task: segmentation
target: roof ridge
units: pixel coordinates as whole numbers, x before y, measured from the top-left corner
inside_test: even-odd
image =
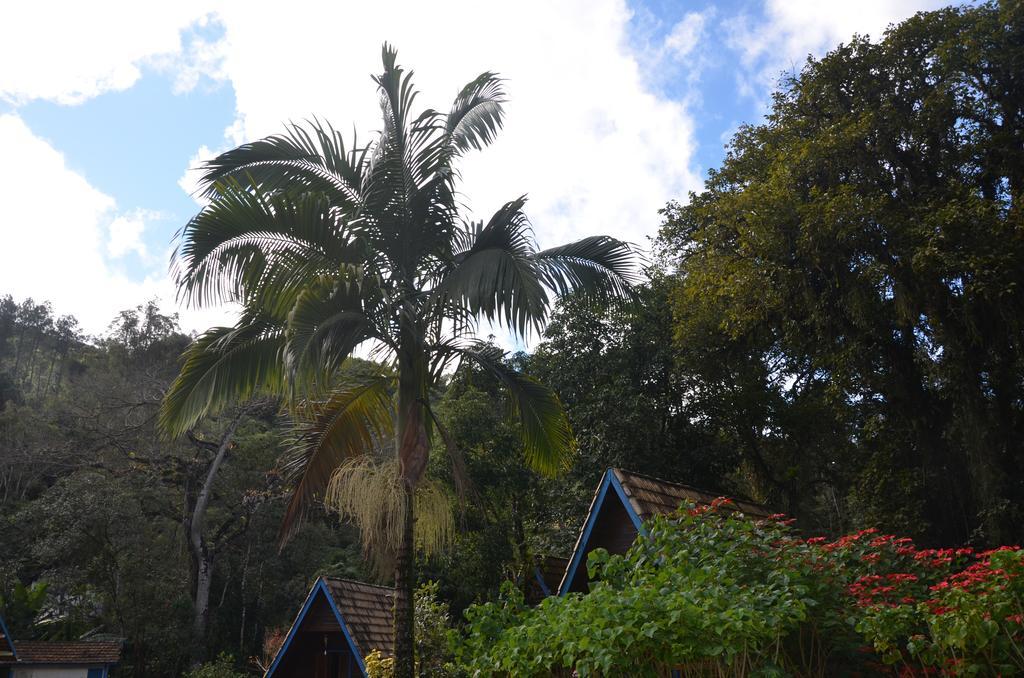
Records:
[[[370,583],[348,578],[340,577],[336,577],[325,575],[321,575],[321,578],[328,582],[333,581],[338,582],[342,582],[377,588],[390,592],[394,592],[396,588],[377,584]]]
[[[705,494],[737,500],[763,507],[768,508],[765,504],[736,493],[725,493],[718,490],[712,491],[676,481],[669,480],[648,474],[634,471],[620,467],[610,467],[611,471],[627,474],[641,478],[679,487]]]

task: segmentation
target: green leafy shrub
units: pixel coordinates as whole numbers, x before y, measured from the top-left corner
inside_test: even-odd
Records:
[[[590,593],[548,598],[535,608],[528,608],[514,587],[505,587],[501,600],[468,609],[466,634],[453,640],[458,661],[470,674],[518,676],[564,675],[595,676],[667,676],[673,668],[683,668],[685,675],[780,675],[825,676],[860,674],[883,675],[1006,675],[1024,671],[1021,594],[1024,552],[1010,549],[976,555],[969,549],[919,550],[909,541],[869,529],[828,542],[823,538],[802,539],[781,515],[756,522],[733,510],[726,499],[707,507],[686,506],[673,516],[654,518],[624,557],[597,550],[589,557]]]
[[[15,581],[12,587],[6,594],[0,589],[0,617],[4,618],[11,632],[18,638],[24,639],[32,637],[34,624],[45,604],[49,585],[43,581],[36,582],[28,586],[19,581]]]
[[[235,667],[235,660],[232,655],[225,653],[221,653],[214,661],[208,662],[191,671],[187,674],[187,678],[247,678],[247,674],[237,671]]]
[[[448,635],[451,630],[451,621],[447,605],[439,600],[439,586],[437,582],[429,581],[420,586],[414,593],[415,617],[415,660],[418,675],[444,678],[460,675],[453,665],[449,647]],[[375,649],[364,658],[368,678],[392,678],[394,674],[394,659],[383,654],[379,649]]]
[[[658,676],[684,664],[688,674],[730,672],[741,676],[754,670],[783,672],[814,660],[814,638],[808,637],[809,650],[803,659],[788,652],[786,641],[805,625],[819,603],[809,595],[814,587],[813,548],[797,538],[786,524],[775,520],[756,522],[734,513],[723,500],[708,508],[689,507],[674,516],[653,519],[625,556],[612,556],[599,549],[589,557],[590,593],[548,598],[536,609],[528,609],[510,588],[502,601],[468,609],[469,633],[458,649],[458,656],[472,672],[522,676],[561,674]]]

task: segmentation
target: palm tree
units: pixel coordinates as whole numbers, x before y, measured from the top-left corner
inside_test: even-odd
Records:
[[[396,602],[394,611],[396,676],[413,676],[412,611],[414,498],[428,461],[435,422],[429,406],[429,390],[457,363],[468,360],[491,372],[507,390],[522,432],[526,459],[536,470],[553,474],[567,465],[574,442],[564,410],[554,392],[508,366],[494,349],[472,339],[483,318],[523,336],[543,328],[554,296],[577,290],[605,300],[628,295],[635,275],[631,247],[610,237],[597,236],[539,252],[523,210],[525,196],[506,203],[484,224],[463,221],[458,214],[456,163],[464,153],[489,145],[502,125],[505,96],[499,76],[487,71],[462,88],[447,115],[428,109],[415,115],[412,76],[396,64],[396,51],[383,46],[383,73],[376,77],[383,123],[369,144],[346,146],[341,134],[319,120],[226,152],[205,164],[201,185],[208,204],[181,230],[174,268],[180,295],[194,306],[236,301],[243,309],[235,326],[209,329],[187,349],[180,374],[164,400],[160,422],[167,435],[182,435],[202,416],[264,391],[282,395],[305,423],[287,466],[295,482],[281,537],[290,536],[308,507],[323,494],[333,473],[347,460],[367,453],[393,432],[403,515],[394,564]],[[362,346],[389,371],[342,378],[347,359]]]

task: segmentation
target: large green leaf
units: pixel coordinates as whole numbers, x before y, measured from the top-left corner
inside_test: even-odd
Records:
[[[297,187],[329,196],[334,203],[356,212],[362,203],[360,192],[369,147],[359,147],[355,137],[347,150],[342,136],[329,125],[314,120],[306,127],[295,124],[289,125],[285,134],[271,136],[228,151],[205,163],[200,183],[204,186],[203,196],[215,200],[220,194],[220,186],[234,182],[248,189],[257,188],[264,192],[294,191]]]
[[[236,184],[224,184],[216,200],[201,210],[182,231],[176,261],[176,280],[180,291],[190,303],[201,305],[225,301],[253,302],[265,312],[276,308],[275,316],[280,317],[288,310],[298,291],[306,284],[322,275],[331,275],[346,267],[351,268],[365,258],[352,225],[342,220],[329,200],[316,194],[295,195],[269,194],[244,189]]]
[[[575,292],[593,295],[603,299],[627,297],[636,281],[636,256],[628,244],[608,236],[593,236],[577,241],[538,252],[531,258],[536,262],[542,283],[560,295]]]
[[[446,131],[455,150],[460,152],[473,148],[478,150],[491,143],[502,126],[504,118],[504,104],[506,99],[501,79],[495,73],[485,72],[466,85],[455,100],[446,120]]]

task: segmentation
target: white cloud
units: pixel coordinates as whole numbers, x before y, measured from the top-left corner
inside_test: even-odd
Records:
[[[144,260],[147,256],[147,250],[142,238],[143,233],[146,228],[146,222],[160,218],[160,213],[148,210],[138,209],[125,214],[117,215],[108,227],[109,235],[107,243],[107,252],[111,257],[120,258],[132,251]]]
[[[89,334],[101,334],[118,311],[135,306],[152,297],[161,297],[167,310],[174,311],[174,290],[162,264],[142,281],[131,279],[110,265],[103,253],[119,256],[131,250],[145,252],[138,238],[150,213],[144,211],[118,215],[114,199],[91,186],[82,176],[68,168],[62,155],[43,139],[37,138],[18,115],[0,115],[0,148],[4,148],[5,162],[0,165],[0,204],[4,205],[4,217],[0,225],[0,294],[11,294],[17,299],[28,297],[51,301],[58,313],[75,315]],[[227,314],[220,310],[199,312],[183,310],[182,323],[188,329],[203,329],[214,323],[223,323]]]
[[[193,37],[187,49],[165,61],[162,66],[175,72],[174,94],[180,94],[188,92],[195,88],[203,76],[218,80],[223,80],[225,76],[223,69],[224,49],[225,43],[220,40],[209,40],[199,37]],[[204,17],[201,23],[205,23],[208,18]]]
[[[67,104],[79,102],[107,91],[127,89],[140,78],[140,65],[158,55],[172,55],[181,52],[181,30],[202,19],[207,11],[199,0],[176,0],[172,2],[140,2],[136,0],[42,1],[4,3],[0,31],[0,98],[19,103],[35,99],[47,99]]]
[[[917,12],[948,5],[947,0],[860,0],[856,2],[840,2],[816,0],[765,0],[764,21],[755,21],[749,14],[740,15],[726,21],[729,45],[740,53],[743,67],[737,75],[739,88],[742,94],[759,100],[767,106],[767,97],[783,71],[799,70],[808,55],[819,57],[842,42],[848,42],[854,34],[870,35],[873,40],[878,40],[890,24],[898,23]]]
[[[192,157],[189,162],[188,166],[181,177],[178,181],[179,187],[195,201],[199,207],[205,206],[209,201],[202,197],[199,192],[199,186],[200,168],[203,163],[211,159],[217,155],[218,151],[211,150],[208,146],[202,145]]]
[[[689,12],[674,26],[665,39],[664,46],[676,59],[683,59],[690,55],[699,42],[703,38],[707,21],[707,15],[699,12]]]

